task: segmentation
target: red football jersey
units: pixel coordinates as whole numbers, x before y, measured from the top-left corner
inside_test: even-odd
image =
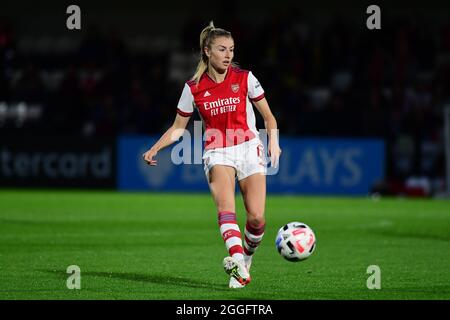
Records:
[[[198,84],[194,81],[187,81],[185,85],[177,107],[177,112],[183,116],[191,116],[194,111],[194,107],[198,109],[200,115],[203,121],[206,132],[205,140],[205,149],[231,146],[239,144],[252,139],[259,135],[255,125],[255,116],[251,101],[257,101],[264,98],[264,91],[252,72],[230,66],[223,82],[217,83],[205,72],[201,77]]]

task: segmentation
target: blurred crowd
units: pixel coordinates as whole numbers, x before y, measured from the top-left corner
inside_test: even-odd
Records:
[[[315,24],[303,18],[300,12],[293,11],[286,13],[278,13],[256,23],[243,20],[233,15],[215,21],[216,25],[232,31],[236,44],[235,59],[242,68],[252,70],[263,86],[270,105],[279,122],[281,136],[374,137],[385,139],[387,147],[387,175],[394,179],[404,179],[409,176],[444,177],[443,112],[444,106],[450,104],[450,23],[437,23],[404,17],[383,20],[382,29],[369,31],[365,27],[338,16],[320,24]],[[0,134],[61,134],[97,137],[121,134],[160,134],[174,119],[183,84],[181,80],[170,76],[174,72],[173,55],[189,56],[187,69],[191,72],[195,67],[199,33],[208,21],[193,18],[185,22],[182,33],[177,36],[178,46],[153,53],[135,52],[128,47],[126,39],[115,32],[107,32],[99,27],[91,26],[84,31],[82,40],[73,51],[60,54],[30,54],[17,49],[18,38],[12,25],[0,20]],[[6,119],[6,107],[19,102],[42,107],[35,121],[14,122]]]

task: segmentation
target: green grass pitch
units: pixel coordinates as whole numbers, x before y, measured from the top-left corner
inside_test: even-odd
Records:
[[[437,299],[450,299],[450,201],[430,200],[344,198],[268,195],[266,213],[267,224],[265,237],[254,258],[251,284],[244,289],[232,290],[228,288],[228,279],[222,268],[222,260],[227,254],[219,233],[216,213],[210,194],[123,193],[104,191],[38,191],[0,190],[0,299],[221,299]],[[316,251],[308,260],[296,263],[285,261],[277,253],[274,243],[277,230],[289,221],[301,221],[311,226],[316,233],[317,243]],[[81,268],[81,290],[70,290],[66,288],[67,268],[72,264]],[[371,265],[378,265],[381,270],[381,289],[369,290],[366,285],[369,275],[366,268]],[[237,201],[238,221],[242,229],[244,222],[243,202],[238,194]]]

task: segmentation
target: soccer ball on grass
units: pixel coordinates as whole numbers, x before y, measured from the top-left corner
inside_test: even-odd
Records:
[[[277,250],[282,257],[289,261],[295,262],[305,260],[314,252],[316,245],[316,238],[314,233],[310,227],[304,223],[298,222],[290,222],[279,229],[275,242]]]

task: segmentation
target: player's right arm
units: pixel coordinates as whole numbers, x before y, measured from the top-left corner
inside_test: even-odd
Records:
[[[189,122],[190,116],[184,116],[177,114],[173,124],[161,137],[150,149],[143,154],[143,158],[147,163],[149,165],[153,166],[157,165],[157,160],[153,159],[159,151],[177,141],[183,134],[184,130]]]

